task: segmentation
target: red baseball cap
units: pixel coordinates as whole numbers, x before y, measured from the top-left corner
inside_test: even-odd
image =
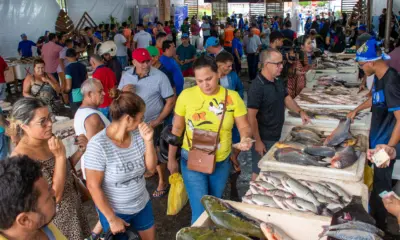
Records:
[[[150,61],[151,59],[151,57],[147,49],[143,48],[137,48],[139,49],[135,49],[132,54],[132,58],[136,60],[141,63],[145,61]]]

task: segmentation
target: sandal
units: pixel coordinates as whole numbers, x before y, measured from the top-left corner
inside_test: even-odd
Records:
[[[153,198],[160,198],[164,196],[168,193],[170,186],[169,184],[165,189],[159,190],[156,189],[153,193]]]

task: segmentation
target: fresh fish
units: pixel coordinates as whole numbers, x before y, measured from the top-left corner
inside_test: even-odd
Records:
[[[176,240],[228,240],[226,239],[233,240],[250,240],[252,239],[248,237],[239,233],[226,229],[222,228],[206,227],[185,227],[187,228],[183,228],[178,232],[176,236]]]
[[[291,207],[296,210],[305,212],[309,211],[314,213],[315,214],[320,214],[320,213],[317,207],[312,203],[305,200],[304,199],[295,197],[296,198],[289,199],[285,199],[285,203]]]
[[[354,229],[361,230],[366,232],[375,233],[382,237],[386,234],[381,230],[373,225],[359,221],[350,221],[342,224],[330,226],[329,225],[328,230],[333,230],[350,229]]]
[[[313,145],[316,146],[321,146],[323,145],[323,141],[318,142],[314,141],[310,141],[306,139],[299,138],[295,138],[295,137],[290,140],[296,142],[297,142],[307,146]]]
[[[244,203],[251,204],[255,205],[256,204],[253,200],[252,202],[252,195],[254,194],[250,194],[248,195],[244,195],[242,198],[242,202]]]
[[[272,224],[268,223],[265,224],[267,225],[266,227],[268,231],[272,236],[273,239],[288,240],[294,240],[286,234],[282,229]]]
[[[286,191],[279,189],[273,189],[275,190],[270,190],[265,192],[265,195],[272,196],[270,197],[277,196],[285,198],[292,198],[293,196],[294,195]]]
[[[320,163],[317,161],[321,158],[313,156],[312,156],[308,154],[304,153],[299,150],[291,148],[280,148],[282,149],[277,149],[274,154],[274,156],[277,161],[287,163],[301,165],[308,165],[324,167],[328,165],[324,163]]]
[[[275,202],[272,197],[258,194],[255,194],[251,195],[243,197],[244,198],[246,198],[246,202],[250,200],[252,202],[257,205],[269,207],[274,208],[279,208],[279,207]]]
[[[323,195],[332,199],[338,200],[339,198],[339,196],[328,188],[322,184],[310,181],[299,180],[301,183],[309,188],[313,191]]]
[[[261,222],[257,219],[254,218],[236,209],[227,203],[213,196],[206,195],[202,197],[201,201],[210,218],[215,225],[219,227],[228,229],[245,235],[250,237],[265,238],[261,231],[260,226]]]
[[[288,148],[288,147],[296,149],[303,151],[307,146],[301,143],[292,141],[286,141],[282,142],[279,142],[275,144],[275,147],[278,148]]]
[[[320,203],[326,204],[333,203],[341,203],[338,200],[332,199],[317,192],[313,192],[314,195]]]
[[[326,146],[336,146],[340,144],[347,139],[352,137],[350,130],[351,119],[347,117],[346,121],[340,121],[339,124],[335,130],[325,139],[324,144]]]
[[[359,230],[349,229],[343,229],[345,230],[329,231],[328,231],[321,236],[321,238],[325,236],[331,237],[340,240],[383,240],[381,237],[375,234]]]
[[[275,187],[279,185],[280,183],[281,185],[281,183],[280,179],[269,175],[264,174],[260,174],[260,179],[275,186]]]
[[[315,129],[311,127],[304,126],[300,125],[302,126],[296,126],[291,129],[291,131],[298,132],[309,132],[313,133],[319,137],[320,139],[323,135],[323,132]]]
[[[296,196],[312,203],[316,206],[319,207],[321,204],[317,199],[309,188],[301,184],[301,183],[294,179],[289,177],[283,177],[282,181],[285,181],[287,186],[291,189],[291,192],[294,192]]]
[[[250,181],[250,185],[253,186],[254,186],[260,189],[265,190],[271,190],[276,188],[275,186],[267,182],[263,181]]]
[[[348,167],[352,165],[357,161],[359,156],[358,156],[356,152],[352,146],[348,146],[341,151],[336,153],[334,157],[331,160],[331,167],[341,169]]]
[[[328,157],[333,157],[335,154],[335,149],[331,147],[323,146],[307,146],[304,150],[305,153],[315,156]]]
[[[292,128],[291,132],[290,132],[293,137],[296,138],[304,139],[311,142],[315,142],[317,143],[322,141],[320,136],[315,130],[311,128],[299,127],[295,127],[293,128]]]
[[[259,194],[266,195],[266,190],[261,189],[253,185],[250,185],[249,187],[251,194]]]
[[[264,172],[266,175],[274,177],[280,179],[285,176],[287,176],[287,174],[283,172],[273,171],[267,171],[269,172]]]
[[[286,198],[278,196],[274,196],[272,197],[273,199],[280,208],[287,211],[293,210],[293,208],[292,208],[285,202]]]
[[[368,139],[368,137],[364,135],[360,134],[358,134],[357,136],[356,134],[357,141],[356,148],[361,152],[366,152],[368,149],[369,144]]]
[[[328,203],[326,206],[326,208],[335,213],[344,208],[344,205],[340,203]]]
[[[333,214],[329,209],[325,208],[324,207],[321,213],[322,216],[326,216],[331,217],[333,216]]]
[[[347,203],[349,203],[351,201],[352,197],[340,187],[337,185],[331,182],[319,182],[322,184],[326,186],[332,191],[336,193]]]

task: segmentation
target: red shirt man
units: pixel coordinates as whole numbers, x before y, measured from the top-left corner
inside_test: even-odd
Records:
[[[116,77],[113,71],[109,68],[104,65],[99,65],[96,69],[93,74],[93,78],[98,79],[102,83],[105,94],[103,103],[98,107],[101,108],[105,108],[111,105],[112,100],[109,95],[109,93],[110,89],[114,88],[117,82]]]

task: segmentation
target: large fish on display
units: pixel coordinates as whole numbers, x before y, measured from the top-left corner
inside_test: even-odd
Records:
[[[309,165],[316,166],[325,167],[330,164],[328,164],[319,162],[320,158],[316,156],[312,156],[297,149],[291,148],[280,148],[275,151],[274,156],[277,161],[287,163],[301,165]]]
[[[335,156],[331,159],[331,167],[341,169],[346,168],[352,165],[357,161],[359,156],[352,146],[348,146],[341,151],[340,152],[336,152]]]
[[[252,239],[248,237],[239,233],[226,229],[221,228],[203,227],[187,227],[182,229],[178,232],[176,236],[176,240],[228,240],[226,239],[233,240],[250,240]]]
[[[323,146],[306,146],[308,147],[304,148],[304,152],[311,155],[315,156],[326,157],[333,157],[335,154],[335,149],[331,147]]]
[[[325,139],[324,144],[326,146],[336,146],[340,144],[346,140],[347,139],[352,137],[350,130],[351,119],[349,118],[348,118],[344,121],[340,121],[338,127]]]

